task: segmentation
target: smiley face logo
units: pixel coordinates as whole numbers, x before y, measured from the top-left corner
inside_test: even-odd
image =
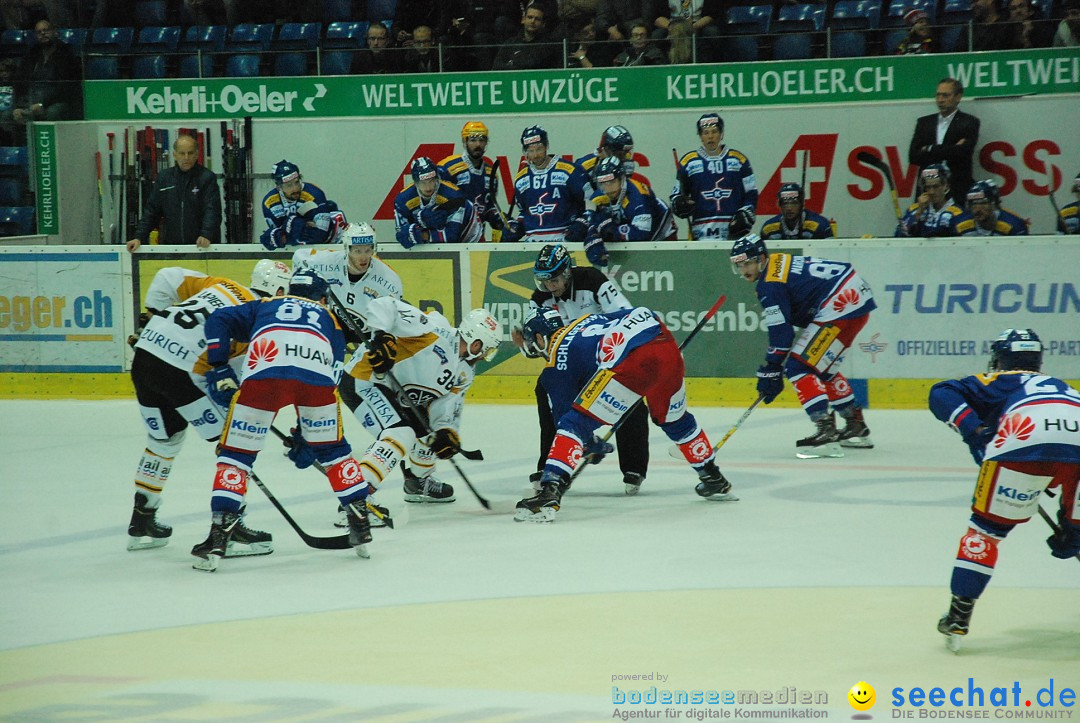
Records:
[[[864,681],[860,681],[849,690],[848,695],[848,700],[853,709],[857,711],[866,711],[873,707],[876,701],[876,691],[872,686]]]

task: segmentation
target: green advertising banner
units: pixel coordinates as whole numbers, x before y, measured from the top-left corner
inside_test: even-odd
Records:
[[[572,112],[688,108],[721,104],[725,107],[778,104],[860,102],[923,99],[931,95],[927,83],[944,76],[961,79],[970,97],[1080,93],[1080,48],[1055,48],[993,53],[895,56],[889,57],[572,70],[429,74],[417,75],[91,81],[84,83],[85,111],[87,120],[252,117],[267,118],[304,118],[421,115]]]
[[[34,157],[30,165],[34,169],[37,225],[37,233],[44,235],[55,235],[59,233],[59,224],[56,170],[56,151],[55,124],[34,124],[32,132],[33,139],[32,146]]]

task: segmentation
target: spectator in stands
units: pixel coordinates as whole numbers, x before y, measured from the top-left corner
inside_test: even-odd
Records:
[[[608,43],[597,43],[597,33],[594,21],[587,21],[573,33],[572,42],[569,47],[573,48],[567,61],[567,68],[590,68],[598,66],[610,66],[613,59],[612,46]]]
[[[397,0],[396,12],[391,27],[391,35],[399,47],[408,47],[412,41],[412,30],[420,26],[425,26],[431,29],[433,37],[440,38],[445,34],[450,23],[449,4],[445,2],[433,2],[429,0]]]
[[[41,20],[35,25],[36,45],[32,46],[22,60],[17,74],[15,104],[11,119],[18,123],[46,120],[51,121],[77,119],[81,114],[80,102],[81,70],[79,61],[67,44],[59,41],[55,28],[48,20]]]
[[[662,51],[649,39],[649,27],[644,23],[637,23],[630,29],[630,40],[628,46],[614,58],[613,65],[621,67],[666,64],[667,60]]]
[[[1009,0],[1007,5],[1009,24],[1011,31],[1011,49],[1027,49],[1049,47],[1052,41],[1053,27],[1049,22],[1045,22],[1035,19],[1035,9],[1031,0]]]
[[[999,12],[997,0],[972,0],[972,47],[974,51],[1001,50],[1012,47],[1012,31],[1005,17]]]
[[[612,41],[623,41],[628,38],[634,25],[641,23],[651,26],[657,17],[652,0],[600,0],[596,17],[597,29],[601,39]]]
[[[555,68],[561,66],[561,51],[558,45],[552,43],[546,32],[546,12],[543,6],[534,2],[527,6],[521,19],[522,30],[514,37],[501,46],[493,64],[493,70],[513,70]]]
[[[918,118],[913,136],[909,147],[908,162],[919,166],[921,170],[931,164],[946,163],[951,173],[951,186],[955,198],[963,199],[967,189],[972,185],[973,154],[978,140],[980,122],[977,118],[958,109],[964,92],[962,84],[954,78],[943,78],[938,84],[935,99],[939,113]]]
[[[491,68],[500,41],[514,34],[519,12],[516,4],[510,0],[452,0],[448,3],[450,8],[450,21],[444,42],[453,47],[452,62],[454,68],[464,70],[475,70]]]
[[[904,19],[909,28],[908,34],[895,51],[897,55],[918,54],[924,54],[934,52],[933,42],[931,36],[931,28],[928,14],[920,9],[912,9],[905,14]]]
[[[0,145],[8,146],[15,145],[21,145],[25,143],[25,134],[18,134],[18,128],[11,123],[14,107],[15,79],[18,63],[14,58],[6,58],[0,61]]]
[[[1066,0],[1063,4],[1064,18],[1058,26],[1053,42],[1053,47],[1073,47],[1080,46],[1080,0]]]
[[[545,12],[557,14],[559,22],[558,34],[572,39],[574,35],[584,24],[597,22],[598,12],[603,0],[560,0],[554,9],[545,6]],[[602,39],[603,33],[598,25],[596,34],[598,38]]]
[[[357,51],[354,55],[350,71],[353,74],[392,74],[401,72],[400,67],[400,51],[392,48],[390,32],[386,26],[375,21],[370,26],[367,32],[367,48]]]
[[[670,26],[680,21],[690,23],[693,33],[697,38],[697,62],[712,62],[719,57],[720,32],[718,22],[722,15],[720,0],[667,0],[667,15],[661,14],[656,17],[654,23],[656,29],[653,33],[654,40],[661,40],[671,35]],[[676,61],[673,53],[672,62],[686,62],[681,57]]]
[[[668,34],[667,38],[669,47],[668,54],[669,63],[675,65],[693,63],[693,28],[690,22],[679,20],[669,24],[667,30]]]
[[[412,41],[411,47],[404,56],[403,71],[410,73],[430,73],[439,72],[440,68],[438,53],[435,48],[435,44],[432,34],[432,28],[421,25],[414,28],[410,34]]]

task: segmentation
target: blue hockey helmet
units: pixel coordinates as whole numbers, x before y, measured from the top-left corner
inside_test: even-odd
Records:
[[[527,356],[549,358],[548,347],[551,338],[564,324],[558,311],[551,308],[530,309],[524,321],[522,332],[524,339],[524,349]],[[544,339],[542,345],[536,341],[538,335]]]
[[[763,256],[768,256],[767,246],[758,234],[748,233],[734,242],[730,252],[730,258],[734,274],[741,276],[740,265],[750,260],[759,259]]]
[[[328,297],[328,284],[324,279],[313,271],[308,269],[302,269],[293,274],[290,280],[288,293],[293,296],[297,296],[315,301],[322,301]]]
[[[626,170],[624,162],[619,158],[615,156],[609,156],[598,160],[592,170],[592,178],[594,185],[598,188],[601,183],[623,178],[626,174]]]
[[[299,180],[301,176],[299,167],[295,164],[283,159],[272,165],[271,173],[274,183],[278,185],[295,180]]]
[[[634,143],[632,136],[628,130],[624,126],[618,125],[614,125],[606,128],[601,137],[598,148],[603,149],[612,156],[625,160],[629,160],[632,156]]]
[[[437,179],[438,175],[438,170],[434,162],[429,157],[419,157],[414,160],[411,165],[410,172],[414,183],[423,180]]]
[[[706,128],[714,126],[723,134],[724,128],[724,123],[721,117],[716,113],[708,113],[701,115],[697,121],[697,133],[700,135]]]
[[[920,172],[920,180],[925,181],[931,179],[941,179],[947,187],[950,183],[951,174],[947,163],[934,163],[923,167]]]
[[[995,207],[998,207],[1000,203],[1000,193],[995,183],[990,180],[982,180],[974,183],[968,191],[966,195],[966,202],[969,207],[974,203],[988,202]]]
[[[562,244],[548,244],[542,248],[534,264],[533,272],[536,288],[542,291],[547,291],[544,282],[561,277],[565,277],[567,283],[569,283],[573,261],[570,254]]]
[[[521,135],[521,143],[523,150],[534,143],[539,143],[546,147],[549,147],[548,135],[545,129],[540,126],[531,126],[524,129]]]
[[[777,195],[778,205],[783,206],[785,202],[795,201],[802,205],[804,201],[803,188],[798,184],[792,182],[781,184]]]
[[[991,357],[988,367],[988,371],[1006,371],[1011,370],[1040,371],[1043,353],[1043,346],[1038,336],[1030,329],[1007,329],[998,336],[991,344]]]

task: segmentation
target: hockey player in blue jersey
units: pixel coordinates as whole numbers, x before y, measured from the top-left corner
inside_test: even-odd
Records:
[[[344,215],[333,201],[327,201],[317,204],[311,201],[306,201],[295,206],[294,211],[290,212],[282,225],[268,227],[260,236],[260,243],[270,251],[287,247],[337,244],[339,235],[349,223]]]
[[[652,419],[677,446],[699,476],[696,494],[711,500],[724,501],[737,499],[731,492],[731,485],[715,465],[712,444],[687,408],[682,355],[669,330],[652,310],[642,307],[605,314],[588,314],[565,326],[557,309],[537,309],[530,312],[523,326],[521,342],[527,356],[542,357],[548,361],[539,378],[558,426],[543,472],[538,495],[518,501],[515,521],[553,522],[574,470],[588,458],[594,462],[612,449],[594,436],[597,427],[616,424],[638,400],[645,398]]]
[[[614,125],[606,128],[602,134],[597,148],[592,152],[575,160],[575,164],[584,174],[586,180],[585,195],[588,200],[599,192],[592,182],[595,167],[598,162],[610,156],[622,160],[625,176],[630,177],[635,173],[635,164],[633,160],[633,154],[634,142],[631,134],[624,126]],[[645,181],[639,175],[638,180]]]
[[[469,121],[462,127],[461,136],[465,153],[446,157],[438,163],[440,174],[459,188],[465,196],[473,202],[478,218],[487,223],[494,230],[504,230],[505,220],[497,206],[498,180],[491,160],[484,155],[490,138],[487,125],[477,121]]]
[[[371,492],[340,426],[341,411],[336,389],[343,365],[346,339],[337,321],[324,305],[328,294],[326,282],[311,271],[303,270],[293,275],[287,295],[216,309],[206,320],[207,361],[211,367],[206,376],[210,396],[230,411],[219,446],[211,500],[212,524],[208,538],[192,549],[195,570],[214,571],[241,516],[249,475],[279,409],[292,404],[298,412],[297,443],[290,454],[300,467],[304,463],[295,456],[305,450],[325,466],[330,485],[348,516],[350,542],[360,557],[369,557],[365,545],[372,540],[364,501]],[[238,378],[227,362],[232,341],[249,343],[242,378]]]
[[[785,183],[780,187],[777,198],[781,213],[768,219],[763,223],[760,236],[765,240],[819,240],[833,237],[832,227],[829,219],[805,208],[803,192],[801,186],[795,183]]]
[[[949,610],[938,622],[938,631],[947,636],[947,646],[956,653],[962,636],[968,635],[973,607],[991,579],[998,556],[998,546],[1016,525],[1026,522],[1037,512],[1043,493],[1060,487],[1056,531],[1046,540],[1054,557],[1065,559],[1080,555],[1080,393],[1062,380],[1040,373],[1044,345],[1031,329],[1007,329],[992,344],[988,372],[935,384],[929,394],[929,407],[934,416],[959,433],[980,468],[973,496],[968,530],[961,539],[951,577],[951,602]]]
[[[756,181],[749,159],[742,153],[724,145],[724,122],[717,113],[706,113],[697,120],[697,131],[702,143],[697,150],[686,153],[679,159],[676,169],[676,182],[671,195],[671,207],[678,217],[691,219],[691,237],[697,240],[719,240],[728,238],[728,227],[736,211],[746,205],[756,211],[758,192]]]
[[[502,237],[503,241],[534,241],[548,243],[572,242],[581,244],[585,239],[588,227],[585,203],[585,174],[575,165],[548,154],[548,133],[540,126],[530,126],[523,131],[521,138],[522,149],[527,163],[516,175],[514,181],[514,199],[519,211],[518,217],[509,223]]]
[[[297,165],[284,159],[272,165],[271,174],[275,187],[265,195],[262,201],[262,212],[268,228],[282,227],[289,216],[298,213],[298,207],[304,204],[312,204],[318,206],[326,203],[328,199],[321,188],[304,180]]]
[[[963,212],[955,203],[951,196],[950,173],[946,164],[936,163],[925,166],[920,172],[919,179],[921,190],[915,203],[911,204],[900,220],[894,235],[898,237],[918,237],[925,238],[950,236],[954,234],[953,219],[958,218]]]
[[[995,183],[989,179],[975,182],[966,195],[966,211],[952,220],[953,235],[960,236],[1028,236],[1028,222],[1000,205],[1000,193]]]
[[[398,194],[394,202],[396,238],[406,249],[418,244],[435,243],[471,243],[483,240],[483,227],[474,205],[458,187],[449,181],[440,178],[437,167],[430,158],[422,157],[413,161],[410,171],[414,183]]]
[[[657,198],[649,186],[627,177],[623,161],[615,157],[606,157],[593,166],[593,183],[598,193],[591,199],[596,208],[589,213],[589,227],[585,245],[585,250],[589,261],[595,265],[607,265],[608,253],[605,244],[611,242],[673,240],[677,237],[674,217],[666,203]]]
[[[1063,207],[1058,211],[1057,226],[1057,234],[1074,235],[1080,234],[1080,173],[1073,179],[1072,191],[1078,200]]]
[[[764,403],[769,404],[782,392],[785,375],[791,382],[800,402],[817,429],[815,434],[796,442],[796,453],[799,458],[843,457],[841,447],[873,447],[868,428],[849,382],[839,371],[845,353],[876,307],[871,289],[850,264],[811,257],[769,252],[759,236],[750,234],[734,242],[730,253],[734,273],[755,284],[756,293],[764,311],[764,322],[768,330],[768,343],[764,364],[757,372],[757,389]],[[837,431],[834,412],[839,413],[846,421],[845,429]],[[795,327],[803,329],[796,338]]]

